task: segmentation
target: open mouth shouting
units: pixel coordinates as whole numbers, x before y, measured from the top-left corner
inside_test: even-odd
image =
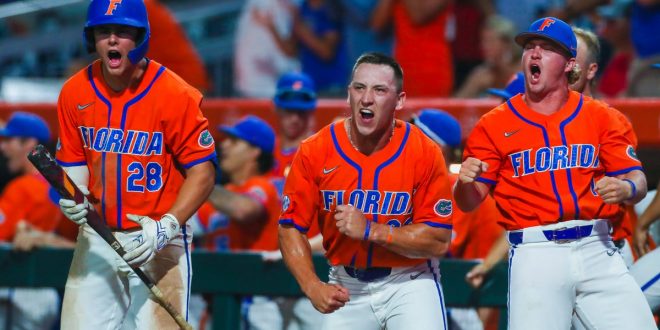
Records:
[[[110,50],[108,53],[108,64],[110,68],[119,68],[121,64],[122,60],[122,56],[120,52],[115,50]]]
[[[375,115],[373,111],[369,109],[363,108],[359,110],[359,112],[362,119],[367,121],[374,118]]]
[[[531,79],[533,83],[538,82],[540,77],[541,71],[541,69],[538,64],[531,64],[530,67]]]

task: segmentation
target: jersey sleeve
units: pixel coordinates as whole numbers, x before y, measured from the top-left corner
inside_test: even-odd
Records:
[[[417,179],[416,189],[413,194],[413,223],[423,223],[433,227],[443,228],[448,229],[452,229],[452,219],[453,207],[452,203],[450,185],[444,158],[439,148],[435,145],[430,145],[422,155],[433,155],[433,157],[424,157],[427,163],[427,167]]]
[[[169,146],[178,163],[187,169],[192,167],[200,163],[211,160],[216,163],[215,143],[211,134],[208,129],[208,121],[203,115],[200,109],[201,96],[194,93],[185,93],[179,96],[184,99],[178,107],[168,108],[173,112],[174,116],[168,117],[168,121],[165,123],[166,131],[166,139]]]
[[[318,185],[312,174],[311,167],[311,153],[308,145],[303,144],[294,158],[293,162],[285,183],[282,199],[282,211],[279,221],[280,225],[292,225],[301,232],[306,233],[310,227],[319,204]]]
[[[25,209],[21,207],[22,201],[25,197],[27,192],[20,186],[20,182],[14,180],[7,185],[0,199],[0,241],[12,241],[15,234],[18,221],[25,218]]]
[[[465,149],[464,148],[463,160],[472,157],[487,163],[488,167],[487,171],[483,173],[475,180],[480,182],[495,185],[498,180],[498,175],[502,160],[500,155],[495,145],[495,141],[493,141],[487,132],[486,127],[483,117],[477,124],[467,139]]]
[[[627,127],[613,111],[605,111],[605,116],[596,116],[600,122],[601,132],[599,158],[608,176],[614,176],[627,173],[633,170],[642,170],[642,165],[637,157],[634,142],[630,140],[626,134]]]
[[[63,166],[78,166],[87,164],[84,152],[84,142],[81,136],[75,114],[74,104],[68,104],[67,95],[68,88],[65,87],[58,97],[57,109],[59,128],[59,139],[56,154],[56,158],[59,164]]]

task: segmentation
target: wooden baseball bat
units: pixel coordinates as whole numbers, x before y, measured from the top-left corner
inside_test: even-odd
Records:
[[[79,189],[75,183],[66,173],[62,167],[58,165],[53,157],[43,145],[38,145],[28,156],[29,160],[42,175],[63,198],[73,200],[77,203],[83,203],[85,196]],[[187,330],[194,329],[177,310],[165,298],[161,290],[157,287],[152,279],[138,267],[131,268],[148,288],[157,302],[170,314],[181,328]],[[92,206],[88,207],[87,224],[107,242],[118,255],[123,256],[126,252],[114,236],[101,217]]]

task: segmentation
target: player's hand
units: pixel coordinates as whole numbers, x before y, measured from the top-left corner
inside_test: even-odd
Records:
[[[472,157],[468,157],[461,165],[459,173],[458,180],[463,183],[470,183],[475,181],[482,173],[487,171],[488,167],[487,163],[480,160]]]
[[[632,236],[633,242],[632,246],[637,254],[638,258],[639,258],[651,251],[648,241],[648,229],[641,228],[640,226],[636,226],[633,231],[633,235]]]
[[[480,263],[472,268],[466,275],[465,278],[466,282],[474,288],[479,288],[483,283],[485,276],[489,273],[490,269],[484,263]]]
[[[341,233],[355,240],[363,240],[365,234],[365,230],[368,219],[364,215],[361,210],[349,204],[344,205],[338,205],[336,208],[336,212],[334,216],[337,228]]]
[[[330,284],[322,282],[317,282],[319,283],[310,288],[308,296],[313,306],[320,312],[324,314],[331,313],[344,306],[350,299],[350,295],[348,289],[336,284]]]
[[[83,203],[77,203],[73,200],[61,198],[59,201],[60,208],[65,217],[72,221],[78,225],[81,225],[87,222],[86,216],[88,212],[89,203],[88,202],[87,197],[85,197]],[[85,196],[89,196],[89,192],[86,186],[78,185],[78,187]]]
[[[123,257],[126,262],[133,267],[139,267],[147,263],[153,259],[156,252],[163,248],[179,233],[180,229],[179,223],[175,217],[169,214],[164,215],[159,222],[146,216],[140,216],[131,214],[127,214],[127,219],[136,223],[142,227],[142,233],[123,247],[126,252]]]
[[[627,182],[617,178],[605,176],[597,182],[595,187],[597,193],[605,203],[610,204],[618,204],[622,202],[631,197],[632,193],[632,189],[631,185]]]

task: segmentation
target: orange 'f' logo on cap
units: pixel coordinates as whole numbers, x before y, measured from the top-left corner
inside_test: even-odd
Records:
[[[546,28],[555,23],[555,20],[551,18],[546,18],[542,23],[538,29],[538,31],[542,31]]]
[[[295,81],[292,86],[292,89],[295,90],[300,90],[303,86],[303,85],[302,81]]]
[[[119,4],[121,4],[122,0],[110,0],[109,3],[107,10],[105,14],[106,15],[113,15],[113,13],[116,9]]]

